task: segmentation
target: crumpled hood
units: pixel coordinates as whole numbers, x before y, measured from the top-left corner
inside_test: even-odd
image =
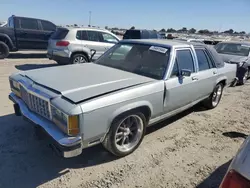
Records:
[[[76,103],[82,101],[90,99],[116,91],[130,87],[149,82],[154,81],[153,79],[135,74],[120,70],[92,63],[85,63],[87,64],[72,65],[60,66],[33,70],[20,73],[22,75],[27,77],[36,83],[54,90],[60,92],[63,96]]]
[[[236,63],[240,63],[248,60],[248,57],[242,56],[233,55],[225,54],[219,54],[221,58],[222,58],[224,62],[229,62],[230,61]]]

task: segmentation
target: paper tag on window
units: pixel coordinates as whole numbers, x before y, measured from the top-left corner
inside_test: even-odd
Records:
[[[250,48],[250,45],[240,45],[243,47]]]
[[[149,50],[158,52],[162,53],[166,53],[168,50],[169,49],[161,47],[155,46],[151,46],[149,49]]]

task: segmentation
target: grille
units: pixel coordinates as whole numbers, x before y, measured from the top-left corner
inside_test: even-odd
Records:
[[[24,88],[21,85],[20,91],[21,89],[21,95],[22,99],[26,104],[30,110],[48,119],[50,119],[49,102],[45,100],[30,93]]]

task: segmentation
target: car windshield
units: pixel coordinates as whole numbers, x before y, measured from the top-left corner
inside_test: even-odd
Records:
[[[163,79],[167,67],[170,51],[170,49],[168,48],[157,46],[148,45],[140,44],[117,44],[98,59],[95,63],[106,66],[126,71],[148,77],[156,79]]]
[[[250,51],[250,45],[239,44],[235,43],[220,43],[216,45],[215,48],[218,53],[234,55],[243,56],[248,56]]]

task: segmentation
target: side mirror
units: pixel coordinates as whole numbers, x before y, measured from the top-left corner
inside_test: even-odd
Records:
[[[90,53],[91,51],[90,62],[92,61],[95,54],[96,54],[96,50],[92,49],[91,48]]]
[[[183,77],[187,77],[191,76],[192,71],[188,69],[182,69],[180,73],[180,76]]]

